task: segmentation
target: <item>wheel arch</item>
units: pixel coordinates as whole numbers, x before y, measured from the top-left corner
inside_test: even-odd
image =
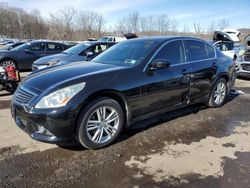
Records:
[[[224,78],[228,84],[229,80],[229,75],[226,73],[221,73],[216,80],[218,80],[220,78]]]
[[[126,127],[130,125],[131,123],[131,117],[128,105],[126,100],[123,94],[118,91],[112,90],[106,90],[102,91],[99,91],[92,94],[88,96],[84,102],[81,106],[80,111],[79,111],[76,119],[78,120],[80,115],[82,111],[86,106],[87,105],[92,101],[99,98],[104,97],[110,98],[118,102],[119,104],[122,108],[124,114],[125,126]]]

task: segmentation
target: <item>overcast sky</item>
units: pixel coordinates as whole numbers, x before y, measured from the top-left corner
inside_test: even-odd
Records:
[[[78,10],[96,11],[103,14],[106,21],[109,25],[116,23],[122,16],[134,11],[138,11],[142,16],[156,14],[166,14],[178,20],[179,25],[188,25],[192,31],[194,21],[199,22],[204,26],[206,26],[213,21],[217,21],[221,19],[225,19],[229,20],[231,28],[250,28],[250,0],[216,0],[218,1],[210,0],[2,0],[12,6],[20,7],[31,12],[32,9],[39,9],[43,17],[49,17],[49,13],[52,13],[64,7],[69,6],[73,7]]]

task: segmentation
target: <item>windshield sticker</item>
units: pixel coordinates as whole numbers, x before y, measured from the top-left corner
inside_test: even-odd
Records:
[[[132,59],[126,59],[125,62],[127,64],[135,64],[136,62],[136,60]]]

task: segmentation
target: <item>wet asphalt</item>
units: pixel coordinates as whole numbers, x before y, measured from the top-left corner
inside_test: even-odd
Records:
[[[167,143],[174,144],[184,144],[188,146],[194,143],[210,137],[218,139],[232,135],[236,126],[240,126],[238,122],[249,122],[250,118],[249,114],[250,108],[250,80],[241,79],[238,82],[245,84],[238,86],[236,84],[236,90],[241,92],[232,92],[229,96],[226,103],[223,107],[214,109],[205,107],[200,104],[160,115],[137,123],[130,128],[124,131],[118,140],[112,145],[102,149],[96,150],[87,150],[79,146],[73,146],[65,148],[58,148],[28,153],[22,153],[23,148],[17,145],[3,148],[0,148],[0,187],[110,187],[206,187],[204,188],[216,187],[231,188],[250,187],[250,152],[243,152],[239,151],[235,153],[235,158],[224,156],[222,165],[223,175],[214,175],[202,176],[199,174],[190,172],[177,177],[170,174],[159,181],[154,180],[154,175],[147,173],[147,169],[138,168],[136,165],[131,167],[125,165],[127,161],[130,161],[132,156],[138,157],[145,156],[149,156],[162,153]],[[8,109],[10,101],[0,101],[0,109]],[[223,147],[236,147],[231,143],[226,143]],[[162,160],[163,164],[169,162]]]

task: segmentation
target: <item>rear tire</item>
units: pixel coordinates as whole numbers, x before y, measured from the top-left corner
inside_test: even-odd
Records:
[[[19,85],[15,82],[13,82],[9,83],[6,87],[6,90],[12,94],[13,94],[18,86]]]
[[[214,108],[222,106],[225,102],[228,91],[227,84],[226,80],[223,78],[221,78],[217,80],[212,89],[210,94],[209,103],[208,101],[208,106]]]
[[[110,144],[118,137],[122,130],[124,122],[124,114],[120,104],[116,101],[110,98],[103,97],[93,101],[89,103],[86,107],[81,113],[78,120],[77,125],[77,129],[76,136],[78,140],[84,147],[92,149],[98,149],[106,146]]]

